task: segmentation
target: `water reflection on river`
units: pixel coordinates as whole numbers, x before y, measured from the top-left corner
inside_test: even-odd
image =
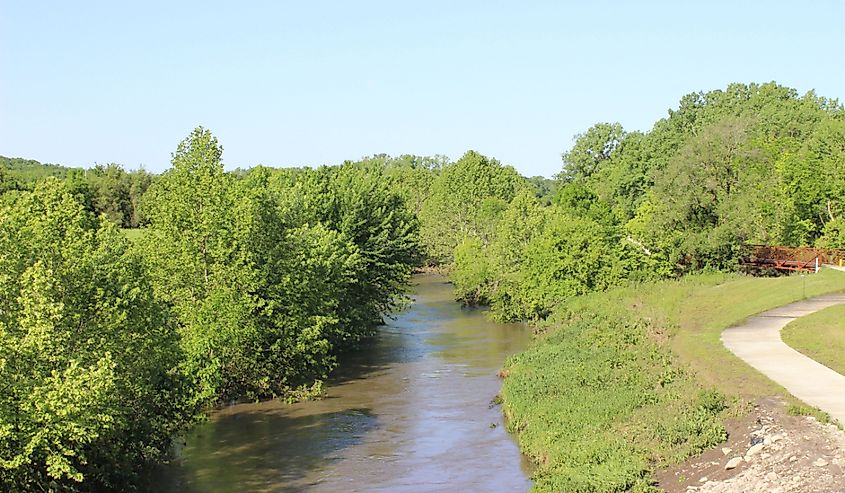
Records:
[[[344,492],[525,491],[531,486],[526,474],[527,466],[514,441],[503,428],[500,408],[489,406],[501,383],[495,374],[507,355],[524,348],[530,338],[530,331],[521,325],[492,323],[480,311],[463,309],[452,301],[452,288],[436,275],[415,276],[414,304],[385,326],[371,348],[344,361],[326,389],[328,395],[321,401],[288,405],[275,401],[231,406],[214,413],[209,422],[197,427],[188,437],[178,466],[164,473],[165,490],[187,492],[288,491]]]

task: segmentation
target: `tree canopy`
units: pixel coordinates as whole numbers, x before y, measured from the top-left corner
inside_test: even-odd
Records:
[[[154,298],[143,260],[110,222],[94,217],[63,184],[51,177],[0,210],[0,371],[3,389],[0,393],[0,478],[9,490],[32,491],[56,483],[72,487],[84,481],[118,490],[135,479],[140,464],[165,457],[173,435],[183,429],[197,410],[185,399],[191,392],[179,369],[181,354],[178,337],[163,305]]]

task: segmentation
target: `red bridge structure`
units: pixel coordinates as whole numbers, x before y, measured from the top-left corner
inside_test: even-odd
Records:
[[[796,247],[759,245],[750,245],[748,255],[740,262],[746,266],[761,269],[771,269],[785,271],[817,272],[822,265],[829,265],[842,266],[845,262],[845,250]]]

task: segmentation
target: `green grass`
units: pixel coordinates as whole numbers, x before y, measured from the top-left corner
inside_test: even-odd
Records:
[[[845,375],[845,305],[837,305],[803,317],[787,325],[781,332],[782,338],[787,344],[802,353],[824,365],[840,373]]]
[[[706,385],[711,385],[726,393],[752,398],[764,395],[786,395],[782,388],[737,358],[721,344],[720,335],[725,328],[740,323],[752,315],[808,297],[845,289],[845,273],[825,268],[817,274],[774,278],[759,278],[743,276],[698,276],[677,282],[677,288],[665,283],[664,287],[643,296],[644,303],[657,307],[657,311],[668,315],[667,321],[674,329],[671,345],[674,352],[688,365],[694,369],[699,380]]]
[[[845,289],[845,274],[826,270],[806,277],[756,278],[725,274],[697,275],[678,280],[627,287],[576,298],[561,306],[541,329],[542,334],[531,348],[509,359],[501,396],[510,428],[517,433],[523,451],[537,462],[534,491],[649,491],[654,470],[696,454],[725,440],[724,417],[745,412],[747,399],[763,395],[786,395],[784,390],[726,351],[719,339],[721,331],[757,313],[805,297]]]
[[[829,414],[819,409],[819,408],[798,403],[792,403],[787,406],[787,414],[794,416],[811,416],[821,423],[827,424],[834,422]],[[841,424],[835,423],[841,430]]]

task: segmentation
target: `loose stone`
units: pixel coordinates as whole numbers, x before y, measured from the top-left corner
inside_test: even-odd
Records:
[[[742,457],[735,457],[731,459],[730,459],[725,466],[725,470],[730,470],[735,468],[740,464],[742,463],[743,459]]]
[[[746,453],[746,457],[750,457],[757,454],[762,451],[764,447],[764,443],[758,443],[751,447],[750,447]]]

